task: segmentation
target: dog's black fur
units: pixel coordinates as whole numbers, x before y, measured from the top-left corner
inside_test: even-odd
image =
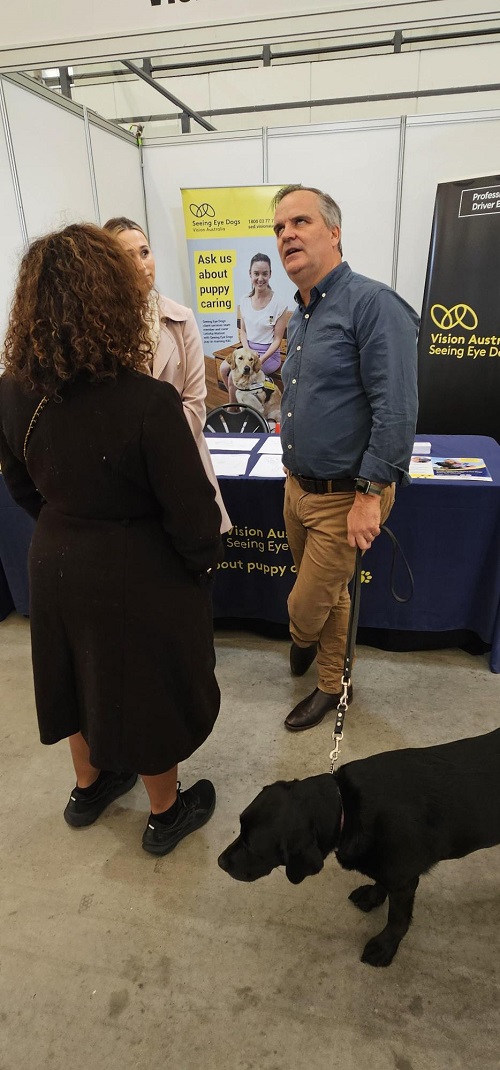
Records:
[[[413,902],[419,878],[441,860],[456,858],[500,843],[500,728],[486,735],[425,748],[390,751],[347,763],[335,775],[324,774],[294,781],[279,781],[265,788],[240,816],[241,834],[219,857],[219,866],[237,880],[252,881],[269,874],[276,867],[285,865],[287,878],[295,885],[323,868],[325,858],[334,851],[342,868],[359,871],[376,882],[356,889],[349,897],[358,908],[367,912],[389,900],[388,925],[366,944],[361,960],[375,966],[389,966],[411,922]]]

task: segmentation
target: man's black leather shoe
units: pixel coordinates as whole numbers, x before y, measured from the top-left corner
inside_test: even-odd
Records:
[[[305,647],[300,647],[293,641],[290,650],[290,667],[292,675],[297,676],[303,676],[312,664],[317,654],[317,642]]]
[[[284,721],[285,727],[291,731],[301,731],[319,725],[327,713],[337,709],[341,694],[328,694],[316,688],[312,693],[296,705]],[[351,684],[348,689],[348,705],[353,700],[353,689]]]

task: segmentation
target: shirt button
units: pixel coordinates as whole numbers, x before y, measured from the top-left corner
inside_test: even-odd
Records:
[[[295,348],[297,348],[297,351],[300,351],[301,350],[301,346],[299,345]]]
[[[292,416],[292,412],[288,412],[287,415],[290,419]]]
[[[296,384],[297,380],[295,378],[293,379],[292,380],[292,384]]]
[[[322,293],[322,298],[325,298],[326,297],[326,293]]]
[[[305,314],[305,317],[304,317],[306,320],[309,319],[309,314]]]
[[[292,449],[292,445],[290,443],[287,448],[290,450]]]

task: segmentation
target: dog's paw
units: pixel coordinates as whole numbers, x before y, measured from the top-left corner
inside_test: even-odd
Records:
[[[381,933],[380,935],[369,940],[365,946],[360,960],[364,963],[369,964],[375,967],[386,967],[390,965],[400,943],[387,940]]]
[[[365,885],[359,887],[351,892],[348,898],[360,910],[367,913],[379,906],[384,902],[387,893],[377,885]]]

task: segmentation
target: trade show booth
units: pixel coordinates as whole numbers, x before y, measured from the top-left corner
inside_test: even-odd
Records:
[[[126,214],[147,228],[156,257],[158,290],[190,306],[192,302],[180,188],[184,186],[226,186],[301,182],[329,190],[342,206],[344,256],[355,270],[394,286],[418,311],[421,307],[436,184],[469,173],[489,173],[499,166],[500,111],[476,112],[358,121],[220,134],[211,133],[147,142],[139,146],[133,136],[70,101],[57,96],[22,75],[0,77],[0,192],[3,204],[4,240],[0,256],[1,332],[5,327],[8,303],[22,250],[36,236],[72,221],[104,222],[111,215]],[[441,631],[468,627],[493,646],[491,668],[499,672],[498,632],[500,616],[498,563],[493,550],[500,542],[500,470],[493,445],[476,445],[480,455],[491,453],[493,486],[418,486],[400,494],[393,518],[419,579],[412,611],[394,604],[386,611],[379,607],[376,621],[370,614],[370,592],[367,584],[361,625],[391,629]],[[20,613],[28,613],[25,563],[31,523],[12,506],[4,485],[0,483],[2,535],[0,539],[0,617],[15,607]],[[262,513],[262,527],[281,526],[281,483],[226,478],[222,486],[235,526],[246,527],[249,518]],[[215,593],[216,616],[227,617],[267,616],[245,609],[246,587],[222,572]],[[286,590],[276,588],[262,599],[276,610],[271,619],[286,622]],[[417,622],[412,615],[420,603],[427,605],[428,615]],[[456,597],[458,590],[466,590],[465,603]],[[382,552],[377,545],[372,562]]]

